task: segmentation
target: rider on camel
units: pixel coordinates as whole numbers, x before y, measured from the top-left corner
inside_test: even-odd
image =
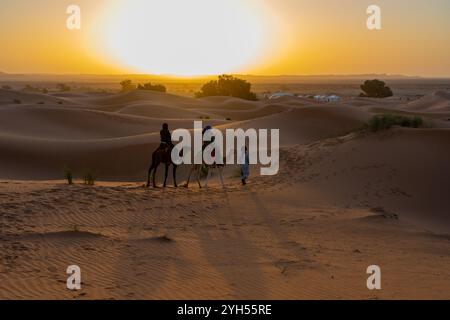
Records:
[[[160,132],[160,139],[161,143],[159,148],[162,149],[167,147],[172,148],[173,148],[173,145],[170,131],[169,130],[167,122],[162,125],[162,129]]]

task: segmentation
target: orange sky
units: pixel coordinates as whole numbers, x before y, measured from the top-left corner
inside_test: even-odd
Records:
[[[303,74],[347,74],[380,73],[431,76],[450,76],[450,1],[446,0],[377,0],[317,0],[313,1],[297,0],[191,0],[189,8],[184,0],[147,1],[139,0],[76,0],[72,1],[50,0],[2,0],[0,14],[0,44],[0,71],[12,73],[165,73],[185,75],[231,72],[274,75]],[[369,31],[366,27],[366,7],[371,4],[378,4],[382,10],[382,31]],[[71,31],[66,28],[66,9],[69,4],[77,4],[81,7],[82,30]]]

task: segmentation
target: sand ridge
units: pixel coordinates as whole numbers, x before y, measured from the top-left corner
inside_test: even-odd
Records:
[[[382,100],[362,98],[346,99],[336,104],[320,104],[293,97],[275,101],[250,102],[228,97],[196,99],[167,94],[148,92],[96,95],[44,95],[2,90],[0,112],[0,299],[211,299],[312,299],[449,298],[450,232],[450,203],[446,194],[450,187],[450,129],[444,125],[450,116],[446,107],[447,93],[436,93],[414,101]],[[194,184],[189,188],[148,189],[143,186],[152,150],[158,145],[160,122],[168,122],[172,129],[179,127],[192,128],[192,122],[206,115],[210,118],[202,120],[219,128],[281,128],[280,173],[272,177],[257,176],[257,167],[251,167],[252,174],[246,187],[241,187],[235,166],[226,167],[226,189],[221,188],[215,175],[208,189],[200,189]],[[434,127],[420,129],[396,128],[380,133],[360,132],[360,128],[373,115],[386,110],[414,115],[420,112]],[[383,272],[383,291],[373,292],[366,289],[366,267],[372,264],[381,265]],[[82,291],[75,292],[65,289],[67,265],[76,264],[82,268]],[[95,186],[85,186],[80,179],[85,171],[94,171],[97,179]],[[74,170],[75,185],[67,185],[62,179],[65,165]],[[183,165],[179,171],[179,184],[185,181],[188,167]],[[427,102],[432,104],[420,109],[416,105]],[[12,100],[21,98],[24,103],[16,104]]]

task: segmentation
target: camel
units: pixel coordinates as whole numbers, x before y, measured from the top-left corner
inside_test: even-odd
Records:
[[[163,187],[166,187],[166,185],[168,174],[168,169],[170,165],[173,165],[173,174],[174,186],[177,187],[176,176],[176,172],[177,166],[172,162],[171,155],[172,148],[165,147],[163,148],[159,148],[153,152],[152,157],[152,162],[150,167],[148,171],[148,175],[147,182],[146,186],[149,188],[151,175],[153,175],[152,183],[153,181],[153,187],[157,188],[155,179],[156,171],[158,167],[161,163],[165,163],[165,175]]]
[[[184,187],[188,187],[192,173],[194,172],[196,173],[196,177],[199,188],[202,188],[200,181],[200,178],[203,167],[207,169],[207,173],[206,177],[205,188],[207,188],[209,177],[212,170],[209,169],[217,169],[219,174],[220,182],[221,180],[222,187],[226,187],[224,186],[223,175],[223,171],[224,165],[222,164],[214,164],[210,165],[204,164],[194,164],[191,169],[189,173],[187,181]]]

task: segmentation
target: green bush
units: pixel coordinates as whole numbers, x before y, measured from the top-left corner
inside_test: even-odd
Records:
[[[87,185],[94,185],[95,183],[95,178],[93,174],[89,172],[87,172],[84,176],[84,184]]]
[[[23,87],[22,91],[33,92],[40,92],[40,89],[37,87],[35,87],[29,84],[26,84],[24,88]]]
[[[380,115],[377,115],[371,118],[364,127],[374,132],[382,130],[388,130],[393,126],[397,126],[414,128],[418,128],[424,126],[424,122],[422,118],[418,116],[405,116],[393,114],[384,114]]]
[[[161,92],[165,93],[167,91],[165,86],[164,85],[156,84],[154,85],[150,82],[144,84],[142,84],[144,85],[138,84],[137,89],[140,90],[145,90]]]
[[[73,184],[73,175],[71,170],[67,167],[65,167],[64,170],[64,176],[67,181],[69,185]]]
[[[213,96],[230,96],[248,100],[257,100],[256,94],[251,91],[251,84],[244,80],[234,77],[230,75],[222,75],[218,77],[218,80],[214,80],[207,83],[202,86],[201,91],[195,94],[197,98]]]
[[[386,86],[385,82],[376,79],[374,80],[369,80],[365,81],[363,85],[360,86],[361,90],[364,92],[359,95],[362,97],[380,98],[384,98],[393,96],[393,93],[391,89],[387,86]]]
[[[121,92],[126,92],[131,91],[136,89],[136,85],[131,82],[133,81],[129,80],[122,80],[124,81],[120,82],[121,88],[122,86]]]

